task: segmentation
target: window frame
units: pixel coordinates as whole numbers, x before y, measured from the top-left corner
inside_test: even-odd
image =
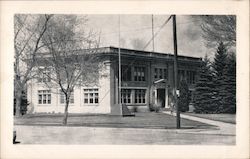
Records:
[[[121,103],[124,104],[133,104],[132,101],[133,103],[132,98],[133,100],[132,96],[132,93],[133,89],[122,88],[121,91]],[[124,102],[125,99],[127,101],[130,100],[130,102]],[[125,98],[124,97],[125,94]]]
[[[147,104],[147,89],[134,89],[134,99],[133,103],[137,105],[142,104]],[[139,92],[138,96],[137,97],[137,92]],[[139,102],[140,101],[142,102]]]
[[[100,97],[99,88],[83,88],[83,105],[86,106],[98,106],[100,102]],[[87,104],[86,101],[86,96],[85,96],[87,93]],[[91,98],[90,97],[92,93],[93,95],[93,97]],[[91,103],[91,99],[92,99],[93,103]],[[97,103],[96,101],[97,98]],[[93,91],[90,91],[91,90]]]
[[[133,73],[133,81],[138,82],[146,82],[147,81],[146,74],[147,70],[146,72],[146,66],[134,66]]]
[[[52,103],[52,95],[51,90],[46,89],[48,90],[42,89],[44,90],[39,90],[37,91],[38,95],[37,93],[38,97],[38,101],[37,99],[38,105],[42,105],[45,106],[43,105],[47,106],[45,105],[50,106]],[[41,96],[41,100],[40,98]],[[45,96],[45,100],[44,98]],[[44,102],[45,101],[47,102]]]
[[[128,65],[121,65],[121,77],[122,81],[128,82],[132,81],[132,66]],[[124,72],[127,71],[127,72],[125,75]]]
[[[154,78],[155,80],[162,79],[168,79],[168,68],[164,67],[155,67],[154,70]]]

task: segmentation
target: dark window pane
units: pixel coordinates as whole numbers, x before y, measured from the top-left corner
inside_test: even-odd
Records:
[[[95,103],[98,103],[99,102],[97,97],[96,99],[95,97]]]

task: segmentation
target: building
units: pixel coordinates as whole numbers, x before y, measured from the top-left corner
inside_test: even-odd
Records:
[[[140,111],[147,111],[152,104],[156,103],[160,104],[162,108],[168,108],[172,97],[173,97],[174,75],[174,68],[173,66],[174,56],[171,54],[152,52],[141,51],[121,48],[121,71],[122,75],[121,90],[121,102],[126,104],[130,108],[136,107]],[[70,100],[69,113],[111,113],[115,114],[117,112],[119,105],[117,105],[118,101],[118,48],[112,47],[104,47],[97,50],[101,57],[102,55],[101,62],[106,68],[100,73],[99,85],[95,87],[76,87]],[[64,113],[64,97],[57,88],[48,89],[41,81],[34,79],[28,84],[27,96],[29,103],[29,113]],[[183,56],[178,56],[178,64],[179,80],[185,78],[189,85],[190,91],[192,91],[197,78],[197,72],[202,58],[198,58]]]

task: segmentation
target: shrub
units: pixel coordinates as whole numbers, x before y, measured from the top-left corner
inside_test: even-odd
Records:
[[[159,112],[161,108],[161,104],[150,104],[149,107],[150,112],[154,112],[153,111],[155,112]]]
[[[133,107],[132,108],[133,113],[134,112],[138,112],[138,108],[139,107],[135,106]]]
[[[189,105],[191,97],[191,96],[188,86],[188,82],[187,84],[186,80],[181,80],[180,83],[180,91],[179,104],[179,108],[181,112],[185,112],[189,110]]]

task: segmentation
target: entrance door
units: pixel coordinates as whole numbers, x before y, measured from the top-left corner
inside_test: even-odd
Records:
[[[160,104],[161,102],[161,107],[164,108],[165,108],[165,99],[166,95],[165,97],[166,93],[165,95],[165,89],[157,89],[157,100]]]

